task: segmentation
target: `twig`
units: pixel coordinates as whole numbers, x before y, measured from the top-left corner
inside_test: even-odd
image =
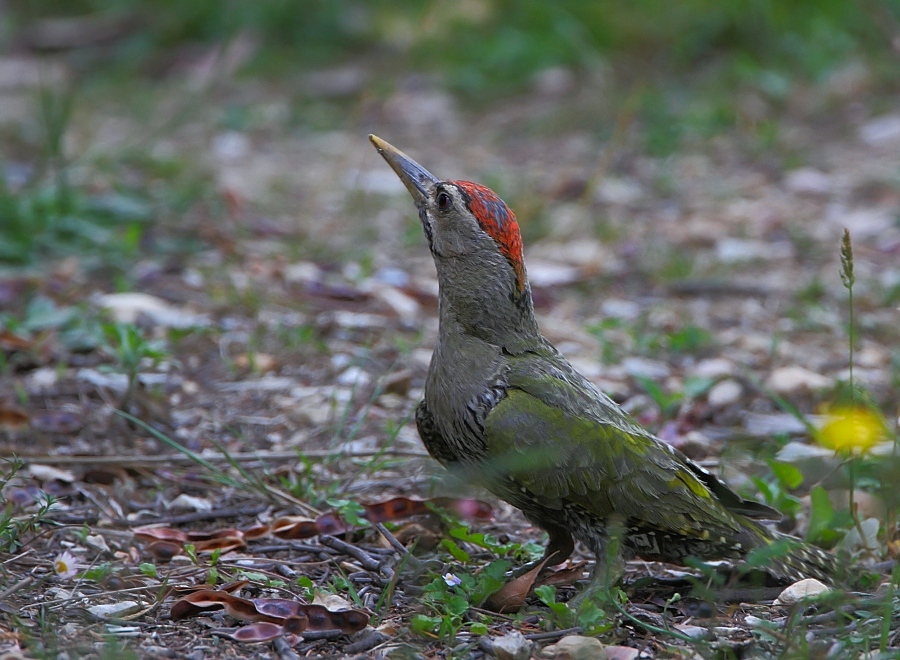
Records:
[[[379,522],[375,523],[375,527],[388,542],[402,557],[408,555],[409,553],[408,549],[387,529],[383,523]]]
[[[300,660],[300,656],[293,651],[290,645],[283,636],[276,638],[273,643],[275,649],[278,655],[281,660]]]
[[[344,646],[341,652],[346,655],[364,653],[372,650],[389,639],[387,635],[375,629],[370,629],[363,634],[360,638],[353,642]]]
[[[137,526],[163,524],[174,525],[202,521],[245,516],[253,516],[266,510],[268,506],[258,505],[254,507],[242,507],[238,506],[169,516],[162,516],[152,519],[133,520],[121,519],[114,519],[109,522],[113,525],[119,527],[133,527]],[[67,524],[74,524],[71,520],[67,518]],[[59,521],[50,517],[49,520]]]
[[[319,535],[319,542],[324,545],[332,548],[357,559],[362,567],[369,571],[380,572],[383,566],[381,562],[377,560],[360,548],[330,535]]]
[[[302,636],[304,640],[317,640],[326,639],[324,640],[334,639],[344,634],[342,630],[338,629],[332,629],[328,630],[308,630],[303,632]]]
[[[35,582],[35,578],[29,575],[0,593],[0,601],[6,600],[16,592],[29,586]]]
[[[69,465],[76,466],[97,466],[110,465],[135,468],[144,466],[169,465],[173,464],[186,465],[195,464],[195,459],[179,453],[153,456],[143,456],[139,457],[127,456],[90,455],[68,456],[38,455],[33,456],[16,454],[17,457],[27,464]],[[335,455],[335,451],[317,450],[307,450],[302,452],[292,451],[267,451],[236,453],[226,456],[219,454],[201,454],[202,458],[211,463],[231,462],[250,463],[254,461],[264,462],[269,461],[278,463],[297,459],[300,455],[312,458],[329,458]],[[370,457],[378,455],[391,455],[403,457],[428,457],[428,453],[422,452],[396,450],[385,452],[373,450],[343,454],[345,458]],[[11,456],[0,456],[0,460],[11,458]]]
[[[535,633],[524,635],[525,639],[532,641],[542,641],[559,638],[569,635],[576,635],[582,632],[582,628],[579,626],[570,628],[540,633]]]

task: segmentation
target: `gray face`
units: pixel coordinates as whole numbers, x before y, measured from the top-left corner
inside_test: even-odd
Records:
[[[485,242],[486,236],[467,206],[466,200],[456,183],[440,180],[401,151],[376,136],[369,136],[372,143],[405,185],[418,208],[419,216],[431,250],[436,257],[456,257],[471,253],[476,246]]]

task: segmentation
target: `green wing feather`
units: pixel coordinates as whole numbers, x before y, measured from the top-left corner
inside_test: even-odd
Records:
[[[509,478],[552,509],[574,504],[602,520],[616,515],[635,525],[677,535],[705,539],[711,536],[731,538],[742,530],[741,521],[734,514],[768,518],[777,513],[761,505],[744,501],[718,480],[642,429],[617,405],[594,388],[550,347],[538,355],[532,353],[528,360],[511,357],[507,395],[486,418],[485,435],[492,472]]]

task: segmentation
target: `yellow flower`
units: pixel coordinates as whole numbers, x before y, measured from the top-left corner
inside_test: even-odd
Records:
[[[887,436],[885,423],[878,413],[869,409],[857,407],[858,408],[838,408],[828,413],[827,420],[817,435],[817,439],[820,444],[836,451],[850,452],[854,451],[865,452]]]

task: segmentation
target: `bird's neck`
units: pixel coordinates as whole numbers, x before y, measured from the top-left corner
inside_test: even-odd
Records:
[[[451,334],[464,334],[496,346],[509,353],[518,353],[538,347],[542,343],[534,312],[530,289],[527,283],[520,292],[512,282],[498,278],[472,279],[470,271],[467,277],[449,276],[439,264],[438,269],[440,287],[439,308],[440,335],[445,339]]]

